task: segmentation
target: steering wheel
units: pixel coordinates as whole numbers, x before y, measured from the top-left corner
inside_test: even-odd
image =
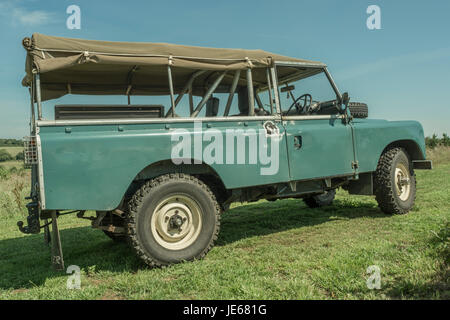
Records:
[[[295,99],[295,100],[291,105],[287,111],[286,114],[288,115],[291,109],[295,106],[299,114],[302,113],[303,110],[305,110],[311,105],[312,101],[312,96],[309,94],[304,94]],[[298,102],[301,100],[303,100],[303,104],[302,105]]]

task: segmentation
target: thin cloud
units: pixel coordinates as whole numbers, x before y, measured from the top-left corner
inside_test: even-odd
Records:
[[[49,11],[41,10],[34,10],[30,11],[23,8],[18,5],[19,1],[7,1],[0,4],[0,16],[4,21],[8,19],[12,25],[33,26],[45,25],[52,23],[56,21],[54,13]]]
[[[32,26],[43,25],[51,23],[54,19],[53,18],[54,14],[50,12],[40,10],[32,11],[28,12],[20,8],[15,8],[13,11],[12,16],[14,20],[22,25],[27,26]]]
[[[360,77],[368,74],[375,73],[400,66],[425,63],[425,62],[450,57],[450,48],[446,48],[442,49],[432,51],[421,52],[386,58],[347,69],[344,71],[334,73],[339,77],[340,80],[346,80]]]

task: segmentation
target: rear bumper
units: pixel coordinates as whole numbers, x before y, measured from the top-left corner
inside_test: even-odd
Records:
[[[422,169],[431,170],[432,168],[432,160],[414,160],[412,161],[413,165],[413,169],[418,169],[418,170]]]

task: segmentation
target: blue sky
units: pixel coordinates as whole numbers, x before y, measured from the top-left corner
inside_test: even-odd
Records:
[[[369,104],[371,118],[383,118],[391,120],[419,120],[425,128],[425,135],[450,133],[450,0],[423,1],[327,0],[305,1],[194,1],[121,1],[93,0],[88,1],[58,0],[0,0],[0,111],[0,137],[20,138],[28,133],[29,109],[28,91],[19,84],[24,74],[25,51],[20,44],[23,38],[37,32],[59,36],[102,40],[164,42],[191,45],[255,49],[262,49],[290,56],[326,62],[341,92],[348,91],[352,101],[361,101]],[[81,7],[81,30],[70,30],[66,28],[67,8],[71,3]],[[374,4],[381,8],[381,30],[370,30],[366,28],[367,7]],[[47,111],[53,108],[54,102],[49,101],[44,106]],[[70,102],[77,102],[78,97],[69,97]]]

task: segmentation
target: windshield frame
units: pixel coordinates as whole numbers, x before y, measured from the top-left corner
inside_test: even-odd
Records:
[[[281,94],[280,89],[280,82],[278,76],[278,67],[300,67],[305,68],[320,69],[324,73],[336,96],[336,100],[337,104],[340,104],[342,100],[342,95],[339,90],[333,78],[327,68],[325,64],[321,65],[317,65],[305,63],[293,62],[288,62],[274,61],[274,70],[276,74],[275,78],[276,78],[277,89],[278,93],[278,98]],[[321,117],[328,118],[331,116],[327,115],[309,115],[311,116],[305,115],[285,115],[282,117],[302,117],[302,118],[306,117],[323,118]],[[281,101],[277,101],[281,109],[278,111],[282,113],[281,106]],[[338,108],[340,113],[342,113],[340,109]],[[317,73],[318,74],[321,72]]]

